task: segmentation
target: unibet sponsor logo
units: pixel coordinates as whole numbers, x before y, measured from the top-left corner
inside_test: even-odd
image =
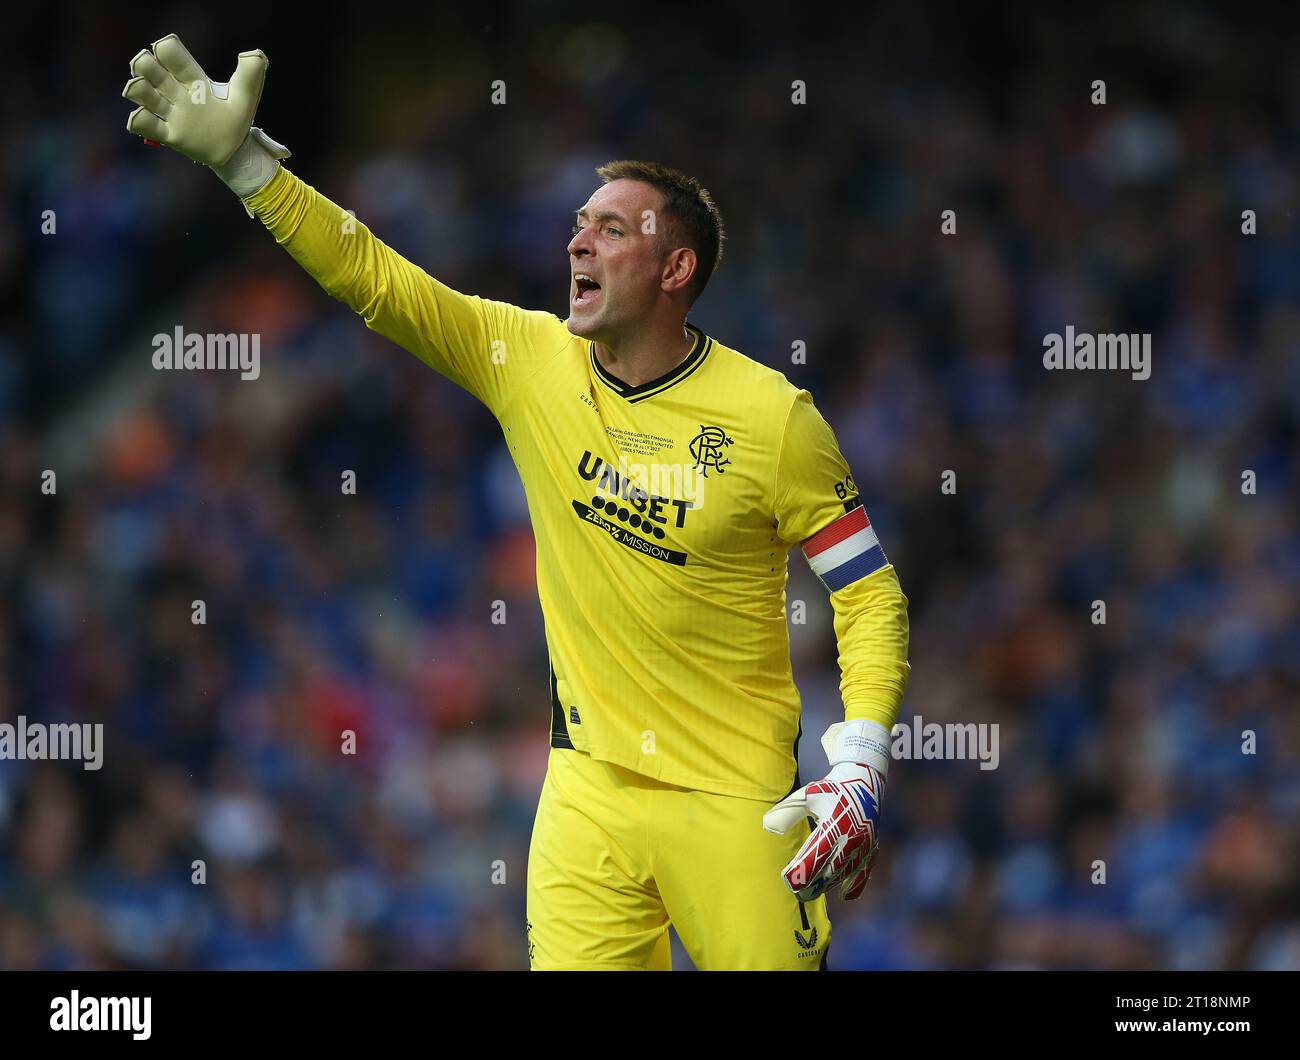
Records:
[[[702,506],[702,487],[697,487],[687,499],[675,499],[644,488],[635,481],[625,462],[619,468],[585,450],[577,465],[578,476],[597,487],[589,504],[574,498],[571,503],[579,517],[603,530],[618,543],[653,558],[676,565],[686,565],[687,553],[657,544],[666,538],[666,528],[684,528],[688,511]]]

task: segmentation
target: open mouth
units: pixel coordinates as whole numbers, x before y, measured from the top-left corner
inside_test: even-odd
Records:
[[[599,297],[600,285],[586,273],[575,273],[574,278],[574,294],[572,300],[573,306],[582,306],[591,304]]]

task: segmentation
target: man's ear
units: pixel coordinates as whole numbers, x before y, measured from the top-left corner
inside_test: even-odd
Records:
[[[693,249],[686,247],[679,247],[669,252],[666,258],[661,281],[666,289],[671,292],[687,287],[692,283],[698,264],[698,257]]]

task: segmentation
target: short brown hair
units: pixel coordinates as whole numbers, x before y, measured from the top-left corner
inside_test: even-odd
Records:
[[[660,235],[670,235],[675,245],[689,247],[697,254],[697,268],[692,280],[691,303],[698,299],[721,260],[725,241],[725,232],[721,214],[708,192],[697,179],[659,163],[633,160],[618,160],[601,165],[595,172],[606,184],[619,179],[637,180],[653,186],[663,194],[665,200],[663,210],[669,222],[669,231]]]

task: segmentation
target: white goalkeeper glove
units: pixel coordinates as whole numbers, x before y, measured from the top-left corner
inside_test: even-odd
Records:
[[[831,767],[827,776],[792,793],[765,814],[762,823],[766,830],[780,835],[810,815],[817,820],[816,827],[782,874],[787,886],[802,902],[814,899],[841,882],[840,898],[848,901],[861,896],[873,867],[878,847],[879,815],[890,758],[891,736],[886,728],[865,718],[833,724],[821,739]]]
[[[236,70],[229,83],[212,82],[175,34],[170,34],[136,55],[129,64],[133,75],[123,90],[123,97],[139,105],[127,119],[127,131],[167,146],[212,169],[242,200],[264,187],[274,175],[280,161],[291,153],[252,125],[269,66],[266,55],[260,50],[240,52]]]

